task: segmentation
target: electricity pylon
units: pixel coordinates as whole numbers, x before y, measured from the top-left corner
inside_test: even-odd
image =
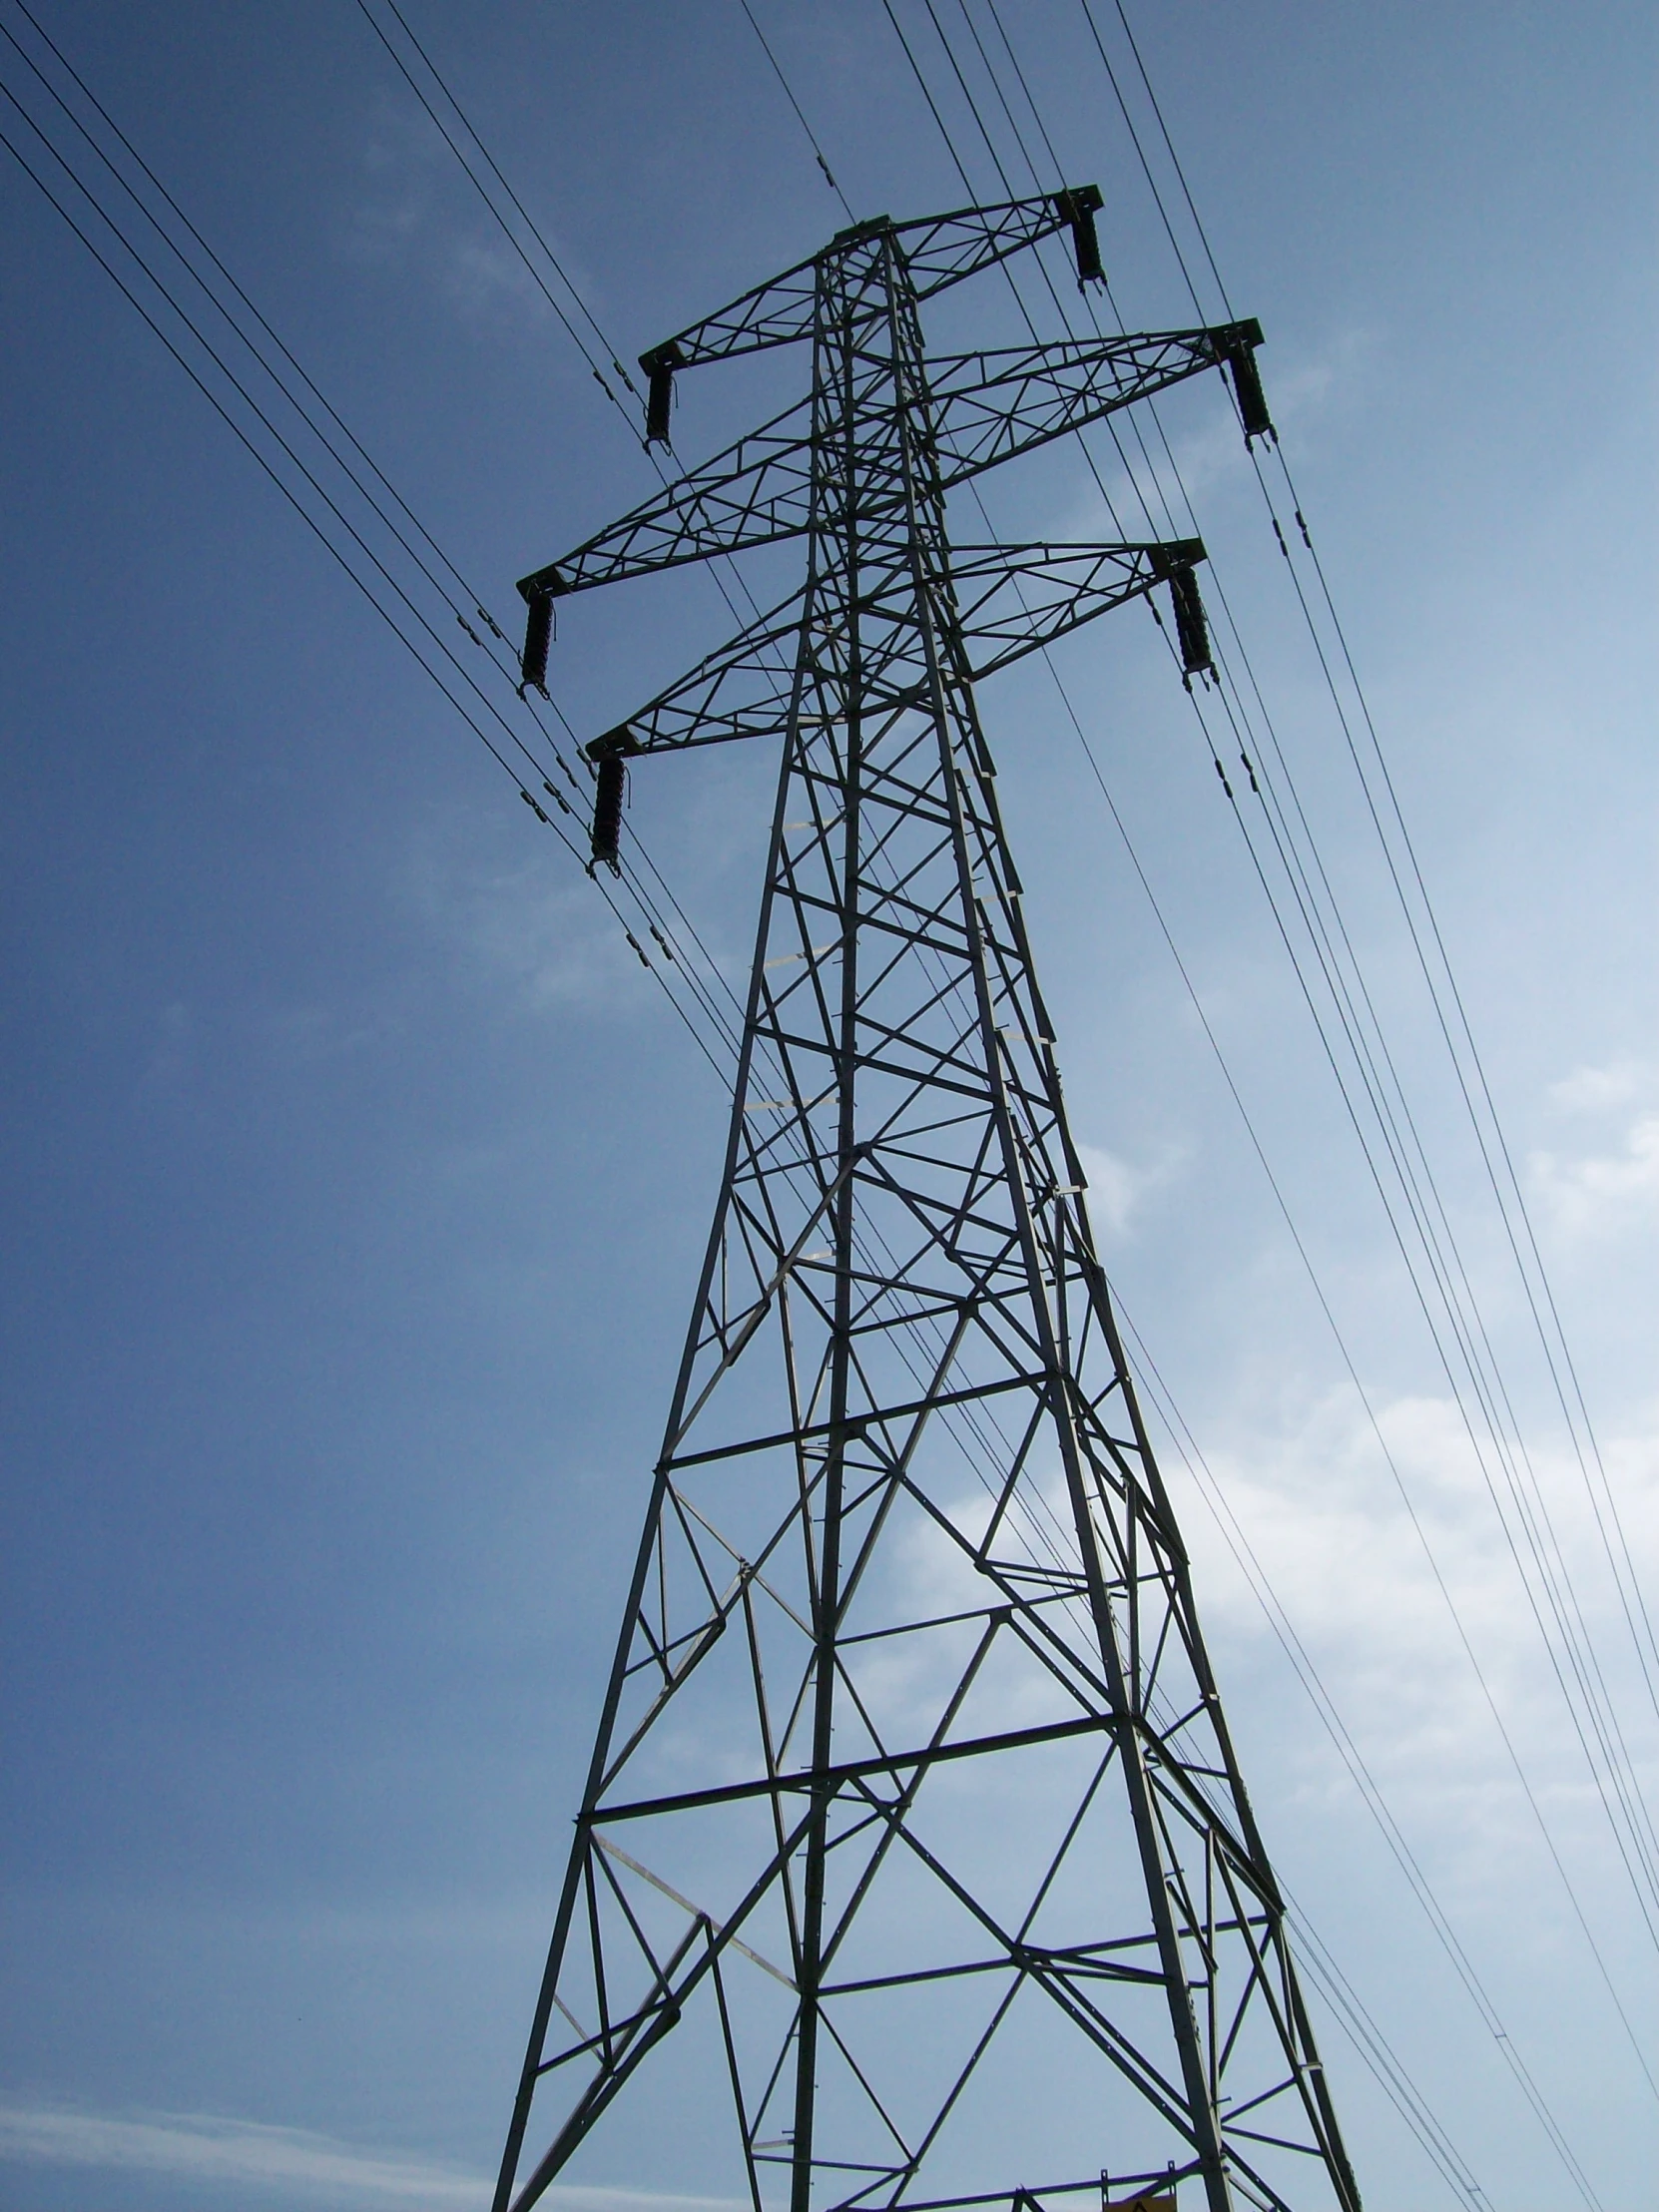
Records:
[[[1187,679],[1210,663],[1192,542],[1128,545],[954,545],[946,535],[946,494],[985,470],[1212,367],[1228,370],[1247,434],[1272,434],[1254,363],[1257,324],[943,355],[924,350],[920,306],[949,285],[1070,229],[1080,283],[1099,276],[1094,187],[912,223],[873,220],[648,354],[648,437],[667,442],[675,374],[770,346],[811,345],[811,395],[519,587],[529,604],[524,679],[543,682],[553,600],[603,583],[798,537],[807,549],[801,589],[588,750],[598,768],[595,860],[616,862],[626,760],[745,736],[781,739],[783,758],[723,1180],[581,1807],[494,2203],[530,2206],[603,2131],[652,2131],[678,2185],[707,2190],[725,2145],[727,2195],[760,2211],[992,2206],[1035,2212],[1199,2186],[1207,2209],[1360,2205],[1286,1937],[1284,1903],[1248,1800],[1195,1614],[1187,1557],[1137,1403],[1092,1233],[973,690],[977,680],[1109,609],[1168,584]],[[555,2102],[552,2140],[525,2164],[528,2121]]]

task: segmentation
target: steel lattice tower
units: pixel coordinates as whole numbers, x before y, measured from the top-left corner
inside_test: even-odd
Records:
[[[1187,1557],[1142,1420],[1095,1246],[974,694],[975,681],[1111,607],[1168,584],[1188,675],[1207,666],[1198,545],[954,545],[946,535],[946,493],[976,474],[1208,368],[1228,369],[1248,434],[1271,429],[1254,367],[1255,324],[937,356],[924,351],[919,308],[939,290],[1069,228],[1080,281],[1098,275],[1093,188],[907,224],[874,220],[649,354],[649,435],[666,440],[675,372],[771,346],[811,345],[811,396],[525,583],[525,681],[542,682],[555,597],[785,538],[806,541],[806,580],[793,597],[589,749],[599,769],[595,858],[615,862],[626,758],[749,736],[781,738],[783,758],[723,1181],[570,1856],[495,2203],[529,2206],[604,2125],[639,2128],[671,2083],[707,2124],[714,2067],[731,2143],[730,2195],[762,2212],[985,2205],[1034,2212],[1198,2185],[1207,2208],[1360,2206],[1286,1938],[1284,1905],[1241,1778],[1194,1609]]]

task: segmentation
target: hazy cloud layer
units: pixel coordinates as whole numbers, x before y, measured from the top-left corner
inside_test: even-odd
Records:
[[[108,2117],[75,2109],[0,2105],[0,2160],[151,2173],[197,2183],[271,2188],[300,2203],[350,2198],[367,2205],[484,2207],[493,2185],[489,2179],[408,2155],[374,2151],[315,2132],[215,2116],[160,2113]],[[732,2212],[733,2200],[606,2187],[561,2187],[550,2190],[549,2201],[579,2212]]]

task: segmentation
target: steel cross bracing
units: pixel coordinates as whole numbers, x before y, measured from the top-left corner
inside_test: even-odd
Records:
[[[1102,2205],[1190,2179],[1209,2209],[1359,2205],[1286,1937],[1284,1906],[1241,1779],[1194,1609],[1187,1558],[1140,1414],[1095,1246],[973,691],[976,676],[1169,579],[1189,669],[1206,660],[1192,572],[1200,545],[952,547],[944,518],[949,483],[1201,368],[1226,363],[1265,424],[1247,326],[932,360],[917,308],[926,292],[1069,225],[1088,276],[1096,194],[1075,193],[908,226],[872,222],[674,342],[676,366],[795,338],[812,344],[811,400],[527,582],[526,680],[541,679],[548,594],[795,532],[807,539],[803,590],[591,748],[602,767],[596,851],[613,855],[622,757],[776,731],[784,753],[723,1182],[563,1888],[495,2204],[529,2206],[556,2178],[655,2181],[776,2208]]]

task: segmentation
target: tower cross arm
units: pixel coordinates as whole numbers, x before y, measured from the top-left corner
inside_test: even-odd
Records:
[[[1099,274],[1092,219],[1103,203],[1097,187],[1089,186],[899,223],[883,216],[853,225],[835,237],[829,247],[642,353],[639,362],[650,376],[809,339],[813,335],[822,265],[844,258],[875,237],[889,233],[902,251],[917,299],[924,299],[1070,227],[1077,241],[1079,270],[1094,255],[1088,274]]]
[[[590,743],[585,750],[592,759],[679,750],[776,733],[785,727],[796,683],[795,665],[807,598],[805,588],[763,616],[662,691],[627,720]]]
[[[979,681],[1132,599],[1148,597],[1156,585],[1187,575],[1206,557],[1202,540],[1194,539],[1144,544],[1038,544],[953,547],[951,569],[970,681]]]
[[[952,549],[941,632],[960,644],[960,676],[975,682],[1167,581],[1205,559],[1201,540],[1162,543],[963,545]],[[762,617],[585,749],[596,762],[780,734],[786,728],[794,701],[803,628],[811,619],[805,588]],[[877,638],[883,613],[893,620],[894,662],[904,660],[898,603],[911,588],[908,575],[895,573],[884,585],[878,580],[866,592],[862,611]],[[872,696],[896,703],[899,688],[914,686],[914,670],[883,672],[879,649],[869,655],[865,674]]]
[[[942,484],[953,485],[1214,366],[1255,377],[1252,362],[1261,327],[1253,321],[1202,329],[937,356],[927,366]],[[807,534],[810,525],[814,458],[811,399],[804,399],[691,470],[560,559],[522,577],[516,587],[530,606],[604,584]]]
[[[1248,364],[1261,337],[1260,325],[1252,321],[1214,327],[1008,348],[932,358],[927,364],[941,477],[948,487],[1211,368]]]
[[[527,603],[556,598],[612,582],[804,534],[809,527],[812,480],[811,400],[803,400],[678,479],[567,554],[520,579],[517,588]]]

